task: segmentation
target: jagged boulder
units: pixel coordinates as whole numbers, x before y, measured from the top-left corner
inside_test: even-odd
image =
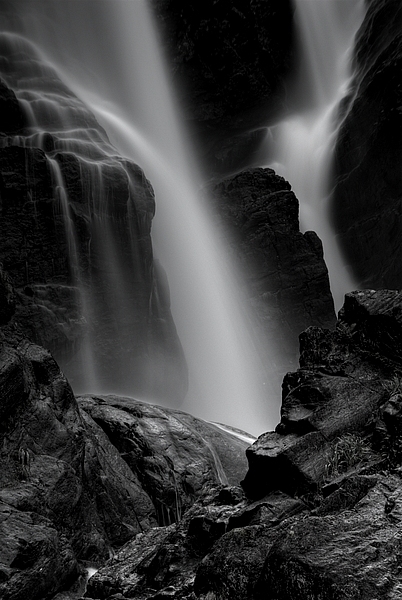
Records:
[[[398,288],[402,287],[401,262],[401,220],[402,180],[400,168],[402,153],[402,90],[402,33],[402,8],[397,0],[368,1],[366,15],[357,37],[354,61],[355,70],[350,94],[344,102],[342,123],[336,145],[334,170],[335,186],[332,207],[338,238],[348,263],[352,268],[356,279],[361,287],[384,288]]]
[[[351,511],[343,511],[335,515],[319,517],[313,516],[283,525],[280,532],[269,550],[254,596],[258,600],[268,597],[277,600],[299,597],[308,600],[342,600],[362,598],[385,598],[392,600],[399,598],[402,591],[402,583],[398,567],[400,560],[401,547],[399,541],[402,514],[400,477],[381,477],[379,482]]]
[[[138,481],[98,426],[85,413],[81,414],[70,387],[54,360],[46,350],[30,343],[20,336],[10,339],[3,336],[1,357],[2,421],[1,431],[2,445],[1,457],[2,469],[0,497],[2,501],[25,512],[35,512],[51,520],[56,527],[66,532],[78,557],[94,559],[107,555],[111,546],[121,544],[134,534],[156,523],[152,502],[139,485]]]
[[[233,262],[243,275],[244,279],[243,295],[248,303],[246,310],[255,316],[262,339],[261,352],[270,347],[275,348],[271,354],[264,357],[264,363],[269,364],[275,361],[280,377],[294,364],[299,334],[312,324],[330,328],[335,325],[334,305],[329,285],[328,272],[324,261],[321,241],[314,232],[301,233],[299,229],[299,205],[289,183],[271,169],[253,168],[211,184],[206,188],[206,192],[213,200],[215,213],[219,215],[220,223],[226,232],[226,240]]]
[[[261,502],[248,507],[240,489],[224,487],[220,489],[206,489],[204,494],[184,515],[180,523],[164,528],[154,529],[128,544],[102,569],[89,581],[87,595],[92,598],[105,599],[114,594],[121,594],[126,598],[178,598],[185,599],[204,598],[204,589],[210,594],[217,589],[227,591],[221,598],[252,598],[248,594],[258,577],[266,556],[264,533],[269,540],[275,536],[270,527],[280,519],[305,510],[302,502],[296,502],[285,495],[275,494]],[[227,582],[219,589],[219,583],[230,570],[231,585]],[[253,518],[259,525],[247,526]]]
[[[250,468],[244,482],[245,488],[251,497],[260,497],[272,489],[280,489],[292,493],[305,493],[318,487],[325,478],[330,458],[334,450],[334,440],[349,432],[369,432],[380,418],[380,409],[390,398],[389,386],[401,367],[401,360],[398,351],[402,338],[399,322],[400,317],[401,295],[398,291],[383,291],[377,292],[368,290],[347,294],[335,332],[312,327],[301,335],[301,348],[300,369],[295,373],[286,374],[283,384],[283,394],[280,423],[274,433],[264,433],[248,451]],[[265,469],[267,474],[265,478],[261,476]]]
[[[79,575],[79,568],[71,546],[66,537],[58,532],[50,520],[33,512],[15,509],[10,503],[0,502],[0,533],[2,541],[0,553],[0,589],[1,597],[5,600],[24,600],[25,598],[40,599],[54,593],[62,586],[70,583]]]

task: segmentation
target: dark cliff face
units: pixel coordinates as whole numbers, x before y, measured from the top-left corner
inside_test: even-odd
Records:
[[[179,90],[179,101],[184,117],[198,136],[209,167],[220,171],[233,170],[242,163],[247,164],[247,158],[258,145],[262,135],[251,130],[265,125],[283,101],[285,96],[284,81],[293,64],[293,9],[289,0],[247,1],[209,0],[201,3],[178,0],[153,0],[152,5],[161,27],[162,39],[166,48],[173,79]]]
[[[402,34],[402,9],[400,3],[394,0],[381,0],[368,3],[366,16],[358,34],[355,56],[355,73],[350,97],[345,101],[346,114],[340,130],[336,148],[335,165],[335,188],[333,200],[334,221],[347,262],[352,266],[356,278],[362,287],[402,287],[401,263],[402,251],[400,242],[402,230],[401,211],[402,203],[402,179],[400,165],[402,157]]]
[[[236,175],[211,184],[206,189],[213,202],[215,213],[219,216],[226,238],[232,260],[241,274],[244,287],[243,293],[249,313],[254,315],[262,344],[262,355],[265,348],[274,347],[273,355],[264,356],[265,362],[275,361],[280,377],[296,362],[296,351],[299,335],[307,326],[316,325],[331,328],[335,323],[334,305],[329,285],[328,272],[324,261],[321,241],[314,232],[301,233],[299,229],[299,203],[288,182],[270,169],[255,168],[243,171]],[[278,380],[278,390],[282,380]]]

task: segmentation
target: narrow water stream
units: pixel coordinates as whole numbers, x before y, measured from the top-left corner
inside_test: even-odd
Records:
[[[295,0],[295,16],[300,48],[300,62],[296,80],[291,84],[287,115],[270,129],[266,147],[266,166],[270,166],[289,181],[300,203],[300,223],[302,231],[313,230],[320,236],[324,246],[324,255],[329,271],[332,292],[337,310],[341,307],[345,293],[354,289],[355,285],[338,247],[329,220],[328,204],[331,191],[331,163],[339,122],[337,113],[340,101],[346,94],[351,76],[351,60],[354,38],[363,18],[364,0]]]

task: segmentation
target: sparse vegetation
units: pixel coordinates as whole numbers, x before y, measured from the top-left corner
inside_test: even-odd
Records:
[[[335,441],[332,455],[326,466],[326,479],[332,479],[346,472],[351,468],[356,466],[361,463],[367,463],[374,457],[374,453],[370,444],[366,439],[359,435],[354,433],[345,433]]]

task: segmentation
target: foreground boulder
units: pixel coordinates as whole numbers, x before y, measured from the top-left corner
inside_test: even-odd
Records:
[[[389,400],[394,378],[398,372],[401,361],[399,346],[402,340],[399,309],[402,299],[401,293],[396,291],[365,291],[346,294],[344,307],[340,312],[336,331],[332,332],[316,328],[310,328],[301,335],[300,342],[301,353],[299,370],[286,376],[283,383],[283,396],[280,422],[275,432],[263,434],[248,452],[249,470],[243,486],[251,496],[261,497],[272,488],[299,494],[317,490],[325,478],[336,440],[349,432],[365,436],[374,428],[382,407]],[[264,480],[260,475],[265,469],[268,475]]]
[[[203,492],[204,488],[219,483],[223,485],[238,485],[246,471],[247,467],[245,452],[247,441],[217,426],[193,417],[183,412],[147,404],[133,399],[110,396],[86,396],[78,399],[79,407],[99,425],[141,483],[143,488],[152,500],[159,525],[168,525],[181,519],[184,513]]]
[[[280,600],[291,598],[344,600],[354,598],[379,598],[399,599],[402,589],[402,582],[398,568],[401,558],[401,547],[398,540],[402,524],[402,490],[400,476],[378,477],[378,483],[353,509],[326,516],[314,516],[295,522],[291,522],[281,528],[280,533],[268,552],[256,590],[255,597],[262,600],[269,589],[270,597]]]
[[[5,341],[3,336],[0,360],[1,414],[0,489],[2,541],[0,560],[3,577],[0,583],[0,595],[11,600],[28,597],[40,599],[66,585],[77,577],[79,570],[77,560],[93,562],[107,558],[112,548],[121,545],[137,533],[156,524],[154,506],[136,478],[103,433],[90,418],[80,412],[70,387],[49,353],[19,337]]]

